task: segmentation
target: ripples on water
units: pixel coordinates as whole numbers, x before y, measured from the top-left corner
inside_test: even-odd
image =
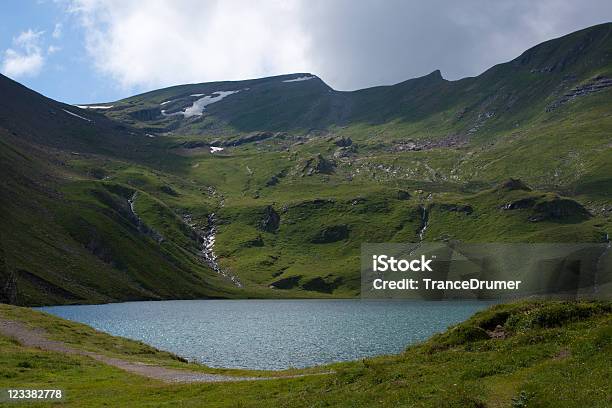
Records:
[[[467,318],[477,311],[489,306],[491,302],[475,301],[372,301],[350,300],[186,300],[182,301],[137,302],[99,305],[65,306],[44,307],[39,309],[64,318],[84,323],[104,332],[137,340],[213,367],[260,369],[273,369],[298,368],[339,361],[353,360],[374,355],[398,353],[410,344],[427,339],[431,335]]]

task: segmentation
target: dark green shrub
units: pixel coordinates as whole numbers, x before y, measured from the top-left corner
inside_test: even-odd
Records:
[[[520,313],[512,314],[508,319],[505,327],[514,332],[521,332],[529,329],[538,328],[547,328],[558,327],[566,323],[585,319],[592,316],[609,312],[611,306],[600,303],[562,302],[546,302],[536,308],[530,308]]]

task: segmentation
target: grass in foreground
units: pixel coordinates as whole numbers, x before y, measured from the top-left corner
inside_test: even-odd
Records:
[[[162,406],[316,407],[335,406],[355,407],[386,406],[428,407],[606,407],[612,404],[609,379],[612,373],[612,304],[591,302],[550,302],[526,302],[495,306],[482,312],[421,344],[410,347],[400,355],[384,356],[319,368],[336,372],[329,375],[252,382],[176,385],[150,380],[95,362],[88,358],[41,351],[22,347],[9,339],[0,337],[0,387],[39,388],[64,388],[67,396],[63,404],[72,407],[127,406],[155,407]],[[50,336],[74,346],[97,351],[101,353],[163,365],[231,374],[246,374],[241,370],[216,370],[182,362],[170,354],[157,351],[143,344],[102,334],[87,327],[27,309],[1,305],[0,316],[47,330]],[[486,332],[502,326],[506,339],[490,339]]]

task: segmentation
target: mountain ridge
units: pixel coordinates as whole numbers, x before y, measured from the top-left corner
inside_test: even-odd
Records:
[[[551,44],[556,44],[561,40],[574,37],[578,35],[586,35],[594,33],[607,32],[603,35],[612,35],[612,22],[608,22],[595,25],[554,38],[535,45],[526,50],[518,56],[508,61],[496,64],[477,75],[464,77],[452,80],[444,78],[440,69],[435,69],[429,73],[416,77],[410,78],[394,83],[377,85],[349,90],[341,90],[335,89],[325,83],[325,81],[317,75],[310,72],[300,72],[286,73],[263,77],[257,77],[240,80],[223,80],[203,82],[197,82],[172,85],[147,91],[118,100],[122,100],[144,96],[160,91],[183,87],[188,87],[207,84],[229,84],[264,80],[283,79],[290,79],[295,77],[304,75],[313,76],[317,78],[335,92],[344,93],[349,93],[363,91],[375,88],[384,88],[393,86],[417,79],[425,78],[432,75],[449,82],[459,82],[478,77],[499,66],[514,62],[517,64],[521,61],[525,61],[527,57]],[[74,104],[74,106],[83,105],[103,105],[112,103],[113,101],[106,102],[91,102]]]
[[[130,120],[129,115],[136,109],[147,109],[154,114],[145,121],[134,121],[132,125],[145,127],[150,131],[170,131],[183,134],[206,133],[208,129],[222,128],[224,132],[287,131],[305,133],[312,129],[325,130],[331,127],[361,123],[374,126],[380,126],[397,120],[412,123],[439,115],[448,115],[451,108],[457,116],[463,109],[482,110],[483,105],[505,103],[496,110],[503,109],[506,129],[525,115],[515,107],[528,103],[546,103],[556,89],[554,85],[566,88],[598,75],[611,75],[610,64],[612,23],[606,23],[570,34],[535,46],[508,62],[495,65],[478,76],[449,81],[443,78],[439,70],[392,85],[379,86],[350,91],[335,91],[318,77],[309,73],[299,73],[242,81],[212,82],[163,88],[114,102],[114,107],[106,112],[110,117],[124,122]],[[193,101],[186,97],[189,93],[227,91],[230,87],[244,90],[207,107],[208,114],[197,123],[182,124],[177,118],[164,118],[158,105],[171,100],[170,109],[186,109]],[[294,83],[291,89],[284,89],[285,79],[298,77],[311,74],[314,80]],[[436,118],[442,125],[440,130],[456,127],[448,118]],[[475,122],[481,112],[477,112],[471,119]],[[560,75],[566,76],[564,85],[559,83],[564,79]],[[501,122],[496,117],[490,122]]]

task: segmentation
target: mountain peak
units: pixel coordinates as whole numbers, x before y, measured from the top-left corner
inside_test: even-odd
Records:
[[[424,77],[424,78],[439,79],[444,79],[439,69],[436,69],[429,74]]]

